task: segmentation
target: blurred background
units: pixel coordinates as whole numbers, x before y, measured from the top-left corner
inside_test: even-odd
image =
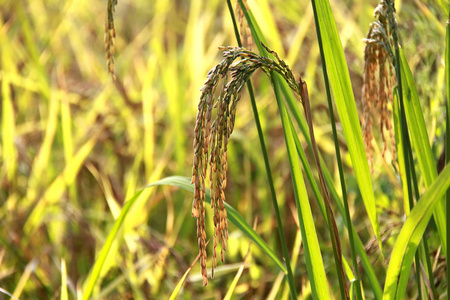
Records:
[[[210,69],[221,61],[220,45],[237,45],[226,1],[119,0],[114,17],[116,30],[115,81],[108,75],[104,47],[104,27],[107,1],[0,0],[0,100],[1,105],[0,178],[0,287],[21,299],[55,299],[60,297],[62,277],[65,263],[70,299],[80,292],[103,244],[126,200],[141,188],[154,181],[172,175],[190,176],[192,168],[192,141],[200,90]],[[198,254],[195,219],[191,217],[192,194],[169,187],[147,188],[130,212],[108,258],[94,294],[99,298],[118,299],[162,299],[168,297]],[[247,0],[269,44],[308,84],[318,145],[337,183],[338,176],[311,4],[306,0]],[[396,3],[402,42],[415,78],[435,156],[439,157],[442,150],[445,121],[444,98],[444,42],[447,5],[445,0],[423,1],[403,0]],[[229,167],[226,194],[227,202],[239,211],[250,225],[256,222],[256,230],[281,257],[281,253],[265,171],[248,95],[245,90],[237,112],[236,125],[228,149]],[[257,72],[253,77],[259,111],[266,140],[289,248],[299,250],[295,272],[304,296],[308,296],[308,283],[294,205],[294,197],[280,120],[269,80],[263,72]],[[332,0],[331,4],[343,43],[357,101],[361,100],[364,42],[377,1]],[[380,155],[383,145],[376,129],[373,178],[382,231],[386,240],[388,254],[393,245],[388,236],[397,234],[403,216],[401,187],[388,153],[384,160]],[[248,238],[230,224],[230,237],[224,263],[219,263],[214,279],[203,288],[199,264],[194,266],[181,293],[183,298],[220,299],[224,297],[249,248]],[[289,297],[278,267],[253,245],[234,293],[235,298]],[[383,282],[386,263],[370,252],[371,231],[366,229],[369,224],[347,156],[344,136],[339,132],[342,143],[343,159],[348,171],[346,175],[354,224]],[[338,290],[328,233],[315,201],[311,201],[326,266],[330,274],[332,290]],[[349,255],[346,234],[342,230],[344,254]],[[213,232],[212,218],[208,218],[209,237]],[[338,226],[343,224],[342,216],[337,216]]]

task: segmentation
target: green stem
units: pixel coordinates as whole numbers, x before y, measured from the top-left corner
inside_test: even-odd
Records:
[[[424,249],[425,260],[426,266],[427,264],[428,277],[430,284],[432,290],[430,291],[435,299],[438,299],[438,295],[435,286],[434,281],[434,277],[431,262],[430,260],[428,246],[426,238],[423,238],[421,242]],[[420,199],[420,195],[418,187],[418,183],[413,160],[410,142],[408,138],[405,142],[406,143],[405,148],[411,150],[407,152],[407,154],[411,168],[412,182],[414,188],[414,192],[416,201]],[[419,248],[415,254],[416,266],[416,282],[420,283],[420,276],[418,275],[420,271],[420,257]],[[418,285],[418,294],[420,300],[421,298],[421,294],[420,285]],[[410,203],[410,210],[413,210],[414,203]]]
[[[417,200],[420,198],[418,190],[417,181],[415,172],[414,163],[412,157],[411,147],[409,139],[409,135],[406,134],[406,140],[404,137],[404,148],[405,158],[404,156],[405,162],[406,170],[410,169],[407,172],[408,181],[408,185],[411,186],[411,180],[414,187],[415,196]],[[420,276],[420,261],[419,248],[415,254],[415,278],[418,291],[418,299],[422,299],[421,283]],[[410,211],[413,209],[414,205],[413,197],[411,193],[409,193],[409,201]]]
[[[281,245],[284,257],[286,262],[287,276],[290,291],[291,299],[296,299],[297,295],[293,273],[291,267],[288,248],[284,233],[280,211],[279,209],[271,171],[264,139],[262,128],[260,123],[259,116],[255,99],[251,82],[249,80],[247,84],[256,126],[264,160],[266,172],[268,179],[271,196],[275,212]],[[228,6],[232,20],[237,41],[239,46],[242,47],[242,45],[233,10],[230,0],[227,0]]]
[[[321,165],[314,133],[308,92],[306,83],[300,79],[299,85],[302,85],[302,103],[304,108],[305,114],[309,129],[311,141],[313,148],[313,152],[318,170],[319,179],[322,192],[325,203],[329,229],[332,243],[333,251],[338,278],[339,285],[342,299],[350,299],[346,284],[342,261],[342,249],[340,241],[339,234],[331,206],[331,199],[327,189]]]
[[[409,159],[412,153],[407,126],[407,122],[403,100],[403,96],[400,69],[400,57],[399,50],[397,42],[395,46],[396,64],[396,73],[398,88],[400,109],[402,128],[402,136],[404,149],[403,150],[405,155],[403,157],[405,165],[406,175],[407,179],[406,179],[408,191],[410,211],[414,207],[413,193],[411,184],[412,180],[412,169],[414,168],[414,164],[411,164],[412,160]],[[415,260],[416,268],[415,272],[416,284],[418,288],[419,299],[421,299],[420,278],[420,260],[418,259],[418,255],[416,252]]]
[[[331,99],[331,95],[327,73],[326,63],[324,55],[323,46],[321,37],[320,28],[318,23],[316,7],[315,1],[311,1],[315,17],[315,24],[319,47],[322,65],[322,71],[326,90],[328,106],[330,115],[330,119],[333,135],[340,180],[342,195],[347,223],[348,234],[351,248],[352,259],[354,270],[355,281],[354,285],[356,288],[356,299],[360,300],[363,299],[360,281],[360,277],[358,267],[355,243],[351,223],[351,219],[349,211],[348,200],[345,180],[341,158],[338,138],[335,124],[334,111]]]
[[[409,199],[410,211],[414,206],[411,182],[413,183],[415,188],[416,199],[419,199],[419,195],[417,186],[417,182],[412,155],[412,151],[408,129],[403,99],[402,79],[401,75],[398,30],[394,15],[395,10],[393,2],[389,1],[390,11],[391,17],[390,21],[392,28],[392,33],[395,50],[395,70],[397,79],[399,99],[401,123],[401,132],[403,141],[402,145],[403,145],[405,167],[407,180],[407,184]],[[416,251],[415,257],[416,273],[415,277],[418,290],[419,299],[422,299],[420,284],[420,260],[419,253]]]

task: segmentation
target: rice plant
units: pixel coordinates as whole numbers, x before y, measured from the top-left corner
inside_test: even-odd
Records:
[[[311,0],[307,1],[120,1],[63,3],[56,1],[4,1],[0,20],[1,142],[0,146],[2,214],[0,261],[0,293],[15,299],[73,299],[245,298],[272,299],[444,299],[448,294],[448,209],[450,178],[449,160],[450,22],[449,7],[444,1],[414,2],[383,0],[376,2]],[[106,20],[103,33],[98,15]]]

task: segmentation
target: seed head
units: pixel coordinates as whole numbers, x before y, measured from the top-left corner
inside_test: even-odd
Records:
[[[390,10],[386,1],[382,0],[378,7],[374,10],[374,15],[378,20],[372,23],[366,38],[363,40],[366,44],[364,52],[364,78],[362,98],[362,105],[363,111],[362,115],[363,137],[369,164],[373,171],[373,131],[372,127],[373,123],[372,116],[379,120],[378,124],[383,143],[383,149],[382,153],[383,159],[388,148],[388,143],[386,139],[386,130],[390,137],[390,142],[389,147],[392,154],[392,161],[396,167],[395,155],[396,151],[395,142],[391,120],[391,115],[390,106],[392,103],[392,87],[394,75],[392,64],[393,57],[392,50],[392,33],[393,27],[390,21],[389,14]]]
[[[114,56],[115,50],[114,45],[115,39],[114,16],[115,6],[118,2],[118,0],[109,0],[107,6],[107,19],[105,23],[105,32],[104,36],[105,48],[105,55],[106,55],[108,71],[111,75],[113,80],[115,80]]]
[[[197,234],[204,284],[207,285],[206,260],[207,256],[206,252],[205,213],[204,207],[205,193],[205,182],[207,170],[209,170],[211,197],[211,207],[213,211],[214,232],[213,251],[213,265],[212,276],[217,263],[216,247],[220,242],[221,246],[220,260],[224,262],[224,252],[227,248],[228,230],[227,214],[225,206],[225,189],[227,185],[228,153],[228,142],[234,128],[237,104],[240,100],[243,87],[254,71],[261,67],[264,72],[275,71],[282,75],[297,94],[301,95],[300,90],[288,65],[278,57],[276,53],[263,45],[275,58],[276,60],[260,56],[246,49],[228,46],[222,46],[218,48],[223,52],[223,60],[208,73],[204,86],[200,89],[201,93],[194,133],[194,153],[192,179],[195,190],[192,211],[192,216],[197,218]],[[216,96],[215,91],[219,85],[219,81],[223,82]]]

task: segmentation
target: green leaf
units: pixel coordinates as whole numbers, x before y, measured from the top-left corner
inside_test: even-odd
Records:
[[[133,195],[133,197],[126,202],[119,216],[115,222],[96,260],[91,273],[86,282],[82,299],[85,300],[89,299],[91,295],[104,264],[107,258],[112,245],[115,240],[118,233],[129,211],[139,197],[143,191],[143,189]]]
[[[402,127],[400,109],[399,98],[397,88],[394,88],[393,95],[393,114],[395,137],[395,141],[396,145],[399,168],[400,177],[402,184],[403,197],[404,205],[403,205],[406,215],[409,215],[410,211],[409,199],[409,195],[407,183],[406,170],[405,161],[403,158],[405,154],[404,149],[403,143],[404,143],[402,136]]]
[[[425,185],[428,189],[430,187],[437,175],[436,163],[432,153],[423,115],[413,77],[405,56],[403,51],[400,47],[400,56],[402,84],[405,112],[409,130],[411,135],[411,141]],[[438,230],[444,254],[446,252],[447,247],[446,234],[446,226],[445,203],[443,198],[438,201],[436,209],[434,213],[434,217]]]
[[[444,194],[450,186],[450,167],[447,166],[430,186],[414,207],[403,226],[397,239],[392,253],[387,273],[383,298],[384,300],[393,299],[404,299],[404,297],[413,259],[417,248],[428,224],[434,209]]]
[[[319,24],[324,51],[324,54],[331,86],[344,133],[345,135],[355,174],[366,209],[368,215],[373,229],[378,240],[380,249],[382,249],[380,232],[374,197],[372,184],[360,127],[359,120],[347,65],[337,28],[328,0],[313,0],[316,4]]]
[[[313,219],[304,181],[300,166],[300,160],[296,152],[294,137],[295,133],[292,131],[288,120],[289,116],[285,105],[282,99],[281,94],[280,86],[287,83],[277,74],[272,74],[271,78],[281,116],[290,165],[295,194],[297,213],[298,211],[301,232],[305,250],[305,259],[313,295],[314,299],[330,299],[325,271]],[[246,10],[241,0],[238,1],[243,11],[252,33],[253,38],[262,56],[269,56],[260,44],[262,40],[264,43],[264,38],[257,24],[250,11]]]
[[[232,223],[246,235],[265,253],[271,258],[284,273],[287,273],[286,268],[284,264],[278,258],[274,252],[265,242],[253,229],[236,210],[227,203],[224,204],[227,210],[228,220]],[[168,185],[175,186],[190,192],[194,194],[194,186],[189,182],[191,182],[190,178],[178,176],[171,176],[173,177],[168,177],[153,183],[147,186],[148,187],[159,185]],[[210,194],[210,190],[206,188],[205,196],[207,204],[211,202]]]
[[[173,291],[169,299],[169,300],[173,300],[177,299],[182,288],[183,287],[187,277],[192,268],[197,262],[200,257],[200,254],[198,254],[196,258],[192,264],[186,271],[182,277],[179,281],[177,285]]]
[[[282,121],[290,165],[295,195],[296,205],[305,251],[305,259],[313,296],[314,299],[330,299],[327,281],[321,253],[314,222],[309,202],[309,199],[301,170],[301,163],[296,148],[294,138],[295,133],[290,126],[289,116],[285,105],[281,98],[281,93],[278,82],[280,81],[278,73],[273,77],[274,88]]]
[[[61,259],[61,286],[60,299],[63,300],[67,300],[69,299],[68,295],[67,286],[67,272],[65,259]]]
[[[86,282],[82,299],[85,300],[89,299],[96,284],[104,264],[107,258],[112,245],[116,238],[130,210],[144,190],[150,187],[162,185],[171,185],[185,190],[194,193],[194,186],[190,183],[190,179],[186,177],[176,176],[172,176],[160,180],[150,184],[133,195],[125,204],[119,216],[115,222],[98,256],[91,273]],[[226,203],[225,204],[228,216],[228,220],[232,223],[253,241],[263,252],[267,254],[284,273],[287,273],[285,265],[281,262],[273,251],[257,233],[253,230],[251,226],[247,224],[243,218],[236,210]],[[206,202],[211,204],[210,191],[208,188],[205,193]]]

